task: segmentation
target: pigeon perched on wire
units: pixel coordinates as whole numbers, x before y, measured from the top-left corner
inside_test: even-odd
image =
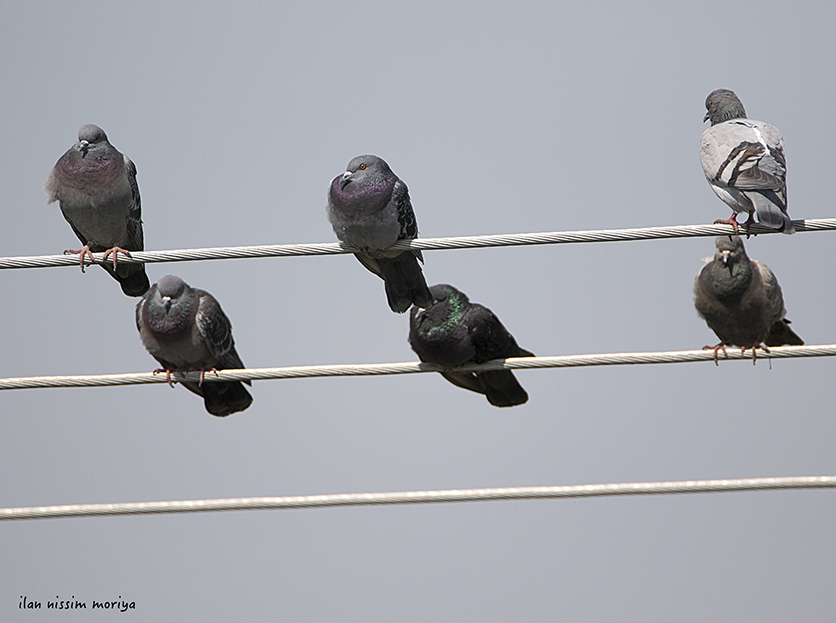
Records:
[[[414,239],[418,234],[417,224],[405,183],[394,174],[385,161],[375,155],[363,155],[350,160],[346,171],[331,182],[327,206],[327,215],[337,236],[342,242],[360,249],[355,255],[365,267],[383,279],[390,309],[398,313],[406,312],[412,304],[427,307],[432,301],[419,261],[424,261],[419,250],[394,251],[389,248],[399,240]]]
[[[727,89],[717,89],[706,98],[707,113],[703,121],[710,120],[712,125],[702,135],[700,145],[700,157],[705,175],[712,189],[735,213],[728,219],[718,219],[714,223],[727,223],[733,226],[735,233],[739,233],[738,214],[746,211],[749,216],[744,226],[747,230],[754,221],[756,212],[759,224],[791,235],[795,231],[787,210],[786,169],[782,137],[779,130],[768,123],[747,119],[743,105],[734,92]]]
[[[136,168],[132,161],[113,147],[102,128],[89,123],[79,128],[78,141],[56,163],[46,183],[49,203],[58,201],[63,215],[84,246],[77,250],[68,249],[65,253],[78,254],[83,272],[85,255],[93,260],[92,252],[105,252],[103,268],[120,283],[124,293],[129,296],[141,296],[150,288],[144,264],[118,263],[118,252],[130,257],[130,251],[142,251],[144,247],[139,189],[136,180]],[[106,261],[112,255],[112,265]]]
[[[803,340],[789,327],[781,289],[772,271],[764,264],[747,256],[742,239],[737,236],[722,236],[715,238],[716,250],[713,258],[697,275],[694,285],[695,306],[698,313],[721,340],[718,345],[706,349],[713,348],[716,364],[720,348],[726,354],[726,345],[740,346],[743,352],[751,348],[754,362],[758,347],[769,353],[767,346],[804,345]]]
[[[424,308],[416,306],[411,309],[409,340],[411,347],[423,362],[445,367],[454,367],[469,363],[483,363],[488,360],[512,357],[534,357],[533,353],[519,347],[513,336],[508,332],[491,310],[479,304],[470,302],[466,294],[447,284],[438,284],[430,288],[432,299],[431,304]],[[452,370],[440,373],[454,385],[485,395],[492,405],[500,407],[516,406],[528,401],[528,395],[510,370],[475,372],[457,372]]]
[[[191,287],[178,277],[168,275],[152,286],[136,307],[136,322],[142,342],[148,351],[163,367],[159,372],[166,372],[167,379],[171,384],[171,373],[200,370],[200,382],[180,381],[186,388],[204,398],[206,411],[215,416],[225,416],[248,409],[253,399],[242,383],[250,385],[249,381],[204,382],[205,372],[228,369],[241,369],[245,367],[235,349],[231,323],[214,297],[207,292]]]

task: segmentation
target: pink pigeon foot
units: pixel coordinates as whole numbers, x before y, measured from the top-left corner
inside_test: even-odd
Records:
[[[724,220],[722,219],[718,219],[714,221],[714,224],[727,224],[731,225],[734,229],[735,234],[739,234],[739,225],[737,221],[737,214],[735,213],[729,218]]]
[[[85,256],[89,257],[91,264],[95,262],[91,251],[88,245],[86,245],[79,250],[67,249],[64,251],[64,255],[73,254],[79,254],[79,262],[81,270],[84,274],[85,270],[84,260]]]
[[[713,347],[709,345],[705,345],[702,350],[713,350],[714,359],[715,365],[719,366],[718,357],[718,352],[721,348],[725,357],[728,358],[727,350],[726,350],[724,341],[720,343]]]
[[[199,387],[203,384],[206,371],[213,372],[217,377],[218,371],[214,366],[210,368],[200,368],[200,372]],[[192,371],[198,371],[195,367]]]
[[[113,264],[114,270],[117,266],[117,259],[118,253],[122,253],[129,258],[131,257],[130,252],[117,246],[112,248],[105,251],[103,257],[103,261],[106,261],[109,255],[113,254]]]
[[[756,365],[756,353],[758,349],[760,349],[767,353],[771,353],[770,352],[769,348],[759,342],[754,345],[750,347],[741,347],[741,354],[745,354],[746,349],[751,347],[753,358],[753,365]]]
[[[168,369],[158,368],[153,371],[153,374],[160,374],[164,372],[166,373],[166,382],[173,388],[174,386],[171,380],[171,376],[172,372],[177,373],[181,373],[179,369],[174,368]]]

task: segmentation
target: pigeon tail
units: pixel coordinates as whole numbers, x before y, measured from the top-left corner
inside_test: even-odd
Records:
[[[115,279],[120,283],[123,293],[128,296],[135,297],[142,297],[150,288],[150,284],[145,269],[144,264],[122,264],[118,265],[115,271],[113,267],[106,264],[102,264],[103,268]]]
[[[481,372],[476,375],[484,389],[484,393],[491,404],[498,407],[507,407],[520,405],[528,401],[528,394],[520,384],[510,370]]]
[[[252,397],[240,381],[231,382],[206,382],[199,384],[190,382],[182,383],[187,389],[204,398],[206,411],[215,416],[222,417],[247,409],[253,401]]]
[[[404,313],[414,304],[423,308],[429,308],[433,301],[432,296],[428,288],[420,265],[417,257],[412,251],[407,251],[393,258],[377,258],[380,274],[385,283],[385,290],[390,308],[397,313]]]
[[[750,191],[746,194],[755,206],[759,223],[767,227],[778,230],[785,234],[791,234],[795,233],[792,221],[785,210],[781,207],[783,203],[777,193],[773,190],[765,190],[761,191]]]
[[[768,346],[780,346],[784,345],[797,346],[804,345],[804,341],[789,327],[790,320],[782,319],[775,323],[771,328],[769,333],[763,342]]]

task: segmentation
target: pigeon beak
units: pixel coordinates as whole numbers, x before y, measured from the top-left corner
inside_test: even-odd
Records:
[[[417,319],[421,317],[426,311],[426,308],[418,307],[420,306],[415,305],[414,307],[416,311],[415,318]]]
[[[163,296],[162,298],[163,304],[167,312],[169,311],[172,303],[171,297],[167,296]]]
[[[79,141],[80,150],[85,154],[87,153],[89,145],[89,142],[85,140],[80,140],[82,141]]]
[[[730,252],[729,250],[723,250],[721,253],[721,259],[723,263],[727,265],[729,260]]]
[[[341,189],[345,187],[351,180],[352,172],[348,171],[347,171],[341,176],[340,181],[340,187]]]

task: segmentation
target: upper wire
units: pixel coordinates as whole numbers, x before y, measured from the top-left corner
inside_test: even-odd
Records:
[[[435,250],[574,243],[627,241],[716,236],[734,233],[732,226],[725,224],[713,224],[621,229],[488,235],[438,238],[420,238],[398,241],[391,249]],[[158,251],[132,251],[130,258],[120,254],[118,261],[128,263],[151,263],[250,258],[328,255],[354,253],[360,250],[341,243],[321,243],[202,248]],[[78,255],[48,255],[44,256],[25,256],[0,258],[0,269],[40,268],[79,265]],[[836,219],[803,219],[792,222],[797,232],[807,232],[836,230]],[[780,232],[755,223],[747,232],[751,235],[771,234]],[[93,253],[94,263],[103,263],[103,253]],[[85,265],[90,265],[90,259],[85,259]]]

